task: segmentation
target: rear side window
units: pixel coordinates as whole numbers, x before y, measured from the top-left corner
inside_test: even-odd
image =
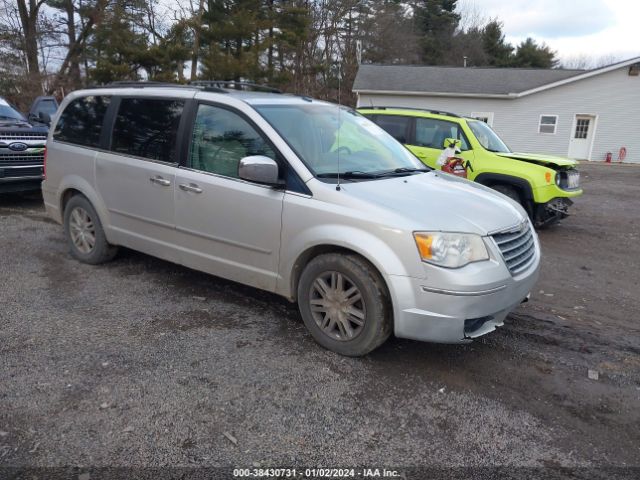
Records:
[[[53,135],[54,140],[90,147],[99,147],[102,128],[105,115],[110,101],[110,97],[100,96],[88,96],[76,99],[69,103],[61,115],[56,125]]]
[[[444,141],[448,138],[453,138],[461,140],[461,151],[469,150],[469,145],[466,138],[460,126],[456,123],[430,118],[416,118],[415,146],[437,149],[440,150],[444,149]]]
[[[113,130],[111,150],[118,153],[171,163],[178,163],[176,148],[177,133],[184,104],[184,100],[175,100],[144,98],[122,98]]]
[[[403,144],[408,142],[409,125],[411,119],[407,117],[391,115],[378,115],[372,120],[397,140]]]

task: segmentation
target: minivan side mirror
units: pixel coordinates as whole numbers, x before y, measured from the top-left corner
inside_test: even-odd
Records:
[[[451,147],[456,148],[454,147],[461,148],[461,141],[457,139],[453,138],[446,138],[443,143],[443,148],[447,148]]]
[[[260,155],[255,155],[242,158],[239,163],[238,170],[238,175],[240,179],[266,185],[275,186],[282,186],[283,182],[278,177],[278,164],[272,159],[268,157]]]

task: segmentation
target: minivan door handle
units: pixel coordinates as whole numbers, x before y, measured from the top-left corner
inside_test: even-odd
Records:
[[[184,191],[190,192],[198,194],[202,193],[203,190],[197,185],[195,184],[179,184],[179,188]]]
[[[158,176],[154,176],[156,177],[151,177],[150,180],[151,182],[161,186],[169,186],[171,185],[171,181],[163,178],[164,177]]]

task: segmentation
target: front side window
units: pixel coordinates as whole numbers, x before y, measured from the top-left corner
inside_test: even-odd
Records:
[[[111,150],[115,152],[174,164],[178,162],[176,147],[177,133],[184,104],[184,100],[174,100],[147,98],[123,98],[120,104],[113,131]]]
[[[62,113],[55,127],[53,135],[54,140],[90,147],[99,147],[104,118],[110,101],[110,97],[102,96],[89,96],[76,99],[70,102]]]
[[[243,157],[261,155],[276,160],[276,154],[264,139],[247,121],[237,114],[226,109],[209,105],[200,105],[197,114],[193,131],[190,153],[190,167],[196,169],[233,178],[238,178],[238,169],[240,161]]]
[[[425,169],[424,165],[402,145],[384,130],[363,116],[348,108],[330,105],[308,104],[292,104],[290,105],[256,105],[256,110],[266,119],[297,154],[314,175],[329,177],[338,173],[342,174],[349,173],[356,175],[376,174],[384,172],[392,172],[397,169]]]
[[[430,118],[417,118],[416,123],[415,146],[431,148],[440,150],[444,149],[444,141],[448,138],[453,138],[461,141],[461,150],[465,151],[470,149],[466,138],[459,124],[442,120]]]
[[[488,151],[499,153],[510,153],[511,151],[507,146],[491,128],[489,125],[484,122],[477,120],[468,120],[467,124],[480,144]]]

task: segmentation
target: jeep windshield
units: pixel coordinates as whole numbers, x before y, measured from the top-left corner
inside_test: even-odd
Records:
[[[488,151],[498,153],[512,153],[509,148],[491,128],[487,123],[479,120],[468,120],[467,123],[470,128],[481,145]]]
[[[376,179],[394,176],[410,175],[429,170],[413,154],[377,125],[351,109],[331,105],[305,104],[263,105],[253,106],[278,132],[317,178],[328,179],[340,177],[354,181],[361,179]]]

